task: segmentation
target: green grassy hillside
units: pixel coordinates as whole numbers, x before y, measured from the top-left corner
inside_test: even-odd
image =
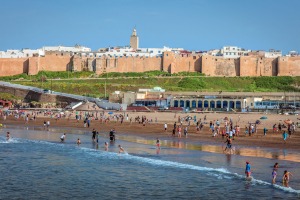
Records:
[[[1,80],[13,82],[20,84],[33,86],[50,89],[56,91],[99,97],[103,97],[105,92],[105,81],[106,83],[107,93],[109,93],[117,90],[124,91],[135,91],[139,88],[151,88],[156,86],[160,86],[168,91],[213,91],[248,92],[259,92],[300,91],[300,77],[206,77],[202,74],[198,73],[188,73],[170,74],[165,72],[151,71],[152,72],[138,73],[113,73],[103,74],[100,76],[90,72],[41,72],[36,76],[21,75],[9,77],[2,77]]]

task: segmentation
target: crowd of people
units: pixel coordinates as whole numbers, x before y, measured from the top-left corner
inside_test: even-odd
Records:
[[[232,154],[236,152],[233,146],[233,142],[236,137],[244,136],[250,137],[257,134],[259,124],[255,122],[249,123],[243,128],[244,130],[243,135],[239,123],[240,117],[239,115],[239,120],[234,123],[232,119],[227,117],[220,119],[208,120],[205,114],[202,119],[198,119],[196,116],[178,116],[175,112],[174,117],[175,121],[170,131],[169,126],[167,122],[163,122],[163,132],[167,133],[171,132],[171,137],[183,138],[182,133],[186,139],[190,132],[195,133],[202,133],[206,134],[208,129],[212,137],[222,137],[224,143],[226,143],[226,147],[222,150],[226,153]],[[147,126],[152,123],[158,123],[158,119],[156,116],[154,119],[150,118],[145,115],[137,116],[132,116],[128,113],[109,113],[102,111],[91,112],[75,111],[67,114],[65,113],[49,111],[34,111],[30,112],[18,111],[17,110],[9,113],[0,112],[0,117],[4,120],[6,120],[7,116],[12,116],[17,120],[24,120],[25,124],[29,124],[31,120],[35,121],[39,117],[45,119],[43,123],[44,130],[49,130],[51,119],[57,120],[64,119],[70,119],[75,118],[78,123],[82,120],[84,128],[90,128],[92,123],[102,124],[105,123],[118,123],[122,124],[126,121],[126,124],[139,123],[142,127]],[[272,128],[274,134],[281,133],[285,143],[296,131],[297,129],[297,123],[290,123],[286,124],[282,123],[275,123]],[[99,132],[94,129],[92,131],[92,142],[99,143]],[[109,132],[108,136],[111,142],[115,142],[116,138],[115,135],[115,130],[113,127]],[[284,185],[288,185],[290,175],[292,174],[289,172],[284,172]],[[157,137],[156,144],[157,153],[159,153],[161,148],[160,140]],[[273,170],[272,174],[273,178],[272,182],[275,182],[277,174],[277,170]],[[61,142],[65,142],[66,138],[66,134],[63,134],[60,138]],[[104,142],[104,149],[107,151],[109,147],[109,142]],[[262,129],[264,137],[268,132],[267,126]],[[119,153],[123,153],[125,152],[124,148],[119,145]],[[77,146],[82,143],[79,137],[76,142]],[[7,139],[9,140],[10,136],[7,132]],[[246,176],[250,176],[250,173],[246,173]]]

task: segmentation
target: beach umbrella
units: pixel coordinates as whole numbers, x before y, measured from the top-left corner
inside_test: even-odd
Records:
[[[114,113],[112,112],[108,112],[109,115],[110,113],[110,115]]]
[[[268,119],[267,118],[266,116],[263,116],[259,119],[264,120]]]
[[[284,123],[288,124],[292,124],[293,122],[289,119],[285,120],[284,119]]]

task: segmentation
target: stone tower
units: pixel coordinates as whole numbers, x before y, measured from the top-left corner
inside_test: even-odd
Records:
[[[137,49],[139,48],[139,39],[136,32],[136,30],[134,27],[132,34],[130,38],[130,47],[136,50]]]

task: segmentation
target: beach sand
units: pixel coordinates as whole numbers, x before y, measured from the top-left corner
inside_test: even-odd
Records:
[[[296,122],[300,122],[298,115],[284,115],[260,113],[190,113],[154,112],[114,112],[110,115],[121,114],[125,114],[125,118],[123,124],[119,122],[113,121],[106,123],[102,123],[98,120],[92,120],[90,128],[84,128],[82,120],[78,122],[75,119],[75,114],[74,111],[70,119],[64,118],[58,120],[52,119],[48,116],[44,117],[42,114],[38,115],[36,120],[29,120],[28,124],[25,124],[24,118],[16,119],[12,116],[10,116],[4,121],[1,116],[0,123],[7,125],[22,125],[39,127],[43,128],[43,124],[44,120],[50,120],[50,127],[60,127],[90,131],[94,128],[102,134],[107,134],[111,128],[115,128],[117,135],[122,135],[122,134],[139,136],[156,139],[158,137],[165,140],[171,139],[172,131],[174,122],[178,122],[178,117],[196,116],[197,120],[201,118],[203,123],[204,116],[206,116],[206,122],[203,129],[197,133],[195,123],[191,121],[191,125],[188,130],[188,139],[183,136],[180,140],[188,142],[197,142],[221,145],[226,140],[220,135],[213,137],[209,127],[209,121],[220,120],[222,129],[224,126],[224,119],[226,116],[229,120],[231,119],[234,125],[239,125],[241,128],[241,132],[239,137],[235,137],[232,144],[247,147],[261,147],[281,149],[285,149],[300,150],[300,128],[298,128],[286,142],[283,141],[282,132],[277,132],[273,133],[272,126],[279,123],[283,124],[285,120],[289,119],[296,123]],[[262,116],[266,116],[267,120],[259,120],[262,122],[257,127],[257,133],[251,136],[244,134],[245,126],[249,124],[249,122],[253,123]],[[153,121],[144,125],[133,121],[138,116],[145,116],[148,119]],[[267,135],[263,136],[263,129],[265,126],[268,130]],[[132,119],[132,123],[126,120],[126,114]],[[164,122],[168,125],[167,131],[164,131]],[[183,127],[187,126],[187,122],[183,121]],[[107,111],[105,111],[105,115],[109,115]]]

